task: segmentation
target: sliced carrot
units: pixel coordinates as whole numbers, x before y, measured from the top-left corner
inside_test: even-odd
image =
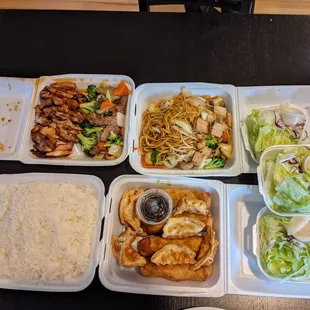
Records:
[[[109,101],[106,101],[102,102],[100,106],[100,110],[105,110],[109,109],[114,108],[115,105],[111,102]]]
[[[124,127],[121,127],[121,133],[120,131],[121,136],[124,136],[125,131]]]
[[[99,148],[100,150],[101,148],[101,150],[105,148],[105,142],[101,141],[99,141],[97,145]]]
[[[134,151],[140,150],[140,146],[133,148]]]
[[[141,155],[141,163],[143,167],[148,168],[154,168],[165,169],[165,166],[161,165],[162,166],[156,165],[150,165],[146,164],[145,159],[145,155]]]
[[[226,131],[223,131],[222,136],[222,142],[227,143],[229,143],[231,139],[231,137],[228,131],[224,130]]]
[[[121,82],[114,91],[113,94],[114,95],[127,95],[127,97],[130,93],[130,91],[126,84],[123,82]]]
[[[211,97],[210,100],[214,100],[219,96],[213,96],[215,97]]]

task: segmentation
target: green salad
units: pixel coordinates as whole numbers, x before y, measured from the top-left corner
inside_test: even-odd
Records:
[[[275,160],[268,160],[263,163],[265,171],[267,171],[264,181],[264,189],[267,194],[268,203],[274,210],[287,213],[306,213],[310,212],[310,170],[305,166],[305,161],[310,154],[310,149],[304,146],[299,146],[301,147],[290,148],[278,154]]]
[[[268,275],[278,278],[284,281],[291,280],[297,281],[310,280],[310,243],[302,242],[287,234],[286,228],[290,220],[289,218],[281,217],[269,212],[262,216],[259,221],[259,244],[260,254],[259,258],[263,269]]]
[[[258,162],[263,151],[269,147],[275,145],[281,145],[298,144],[298,143],[302,136],[305,124],[305,118],[303,114],[297,114],[296,110],[290,111],[290,108],[283,104],[278,110],[262,109],[263,110],[253,109],[250,114],[246,117],[245,122],[249,143],[255,158]]]

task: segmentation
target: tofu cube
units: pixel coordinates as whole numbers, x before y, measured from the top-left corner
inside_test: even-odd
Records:
[[[209,131],[209,123],[201,118],[198,118],[196,123],[196,127],[195,129],[200,132],[203,133],[207,134]]]
[[[210,157],[213,150],[212,149],[208,147],[204,147],[200,152],[204,155],[206,159]]]
[[[221,138],[224,130],[226,129],[227,125],[225,124],[223,124],[215,122],[212,128],[211,134],[215,136],[216,137]]]
[[[214,106],[214,113],[222,118],[224,118],[224,120],[227,116],[227,109],[224,107],[218,106]]]
[[[195,153],[192,159],[192,163],[196,166],[200,166],[203,162],[205,159],[205,155],[199,152],[195,152]]]

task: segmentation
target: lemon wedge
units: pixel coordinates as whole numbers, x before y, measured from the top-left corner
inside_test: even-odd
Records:
[[[304,217],[295,217],[291,219],[291,220],[286,227],[288,236],[289,235],[293,235],[296,239],[298,239],[302,241],[310,241],[310,219],[309,215]]]

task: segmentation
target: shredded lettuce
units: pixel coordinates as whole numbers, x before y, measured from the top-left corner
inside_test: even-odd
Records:
[[[289,129],[281,123],[281,126],[276,126],[276,122],[280,121],[278,114],[271,110],[262,110],[254,109],[247,117],[245,121],[247,128],[248,136],[250,145],[254,155],[257,160],[259,160],[261,153],[270,146],[277,145],[297,144],[299,140],[294,137]]]
[[[280,279],[284,281],[290,280],[301,281],[310,279],[310,250],[309,243],[303,243],[292,237],[287,235],[286,226],[291,221],[287,218],[278,216],[271,213],[267,213],[259,219],[259,238],[260,260],[263,270],[269,275]]]
[[[277,155],[276,160],[269,160],[264,163],[267,173],[264,181],[264,188],[268,196],[268,203],[275,210],[288,213],[293,212],[301,213],[306,212],[310,212],[310,171],[304,172],[302,170],[302,166],[304,159],[310,155],[310,151],[304,147],[295,148],[295,147]]]

